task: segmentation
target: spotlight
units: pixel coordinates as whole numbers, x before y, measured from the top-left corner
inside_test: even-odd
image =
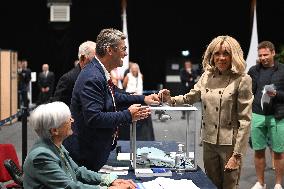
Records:
[[[188,50],[184,50],[181,52],[182,56],[186,56],[185,57],[190,55],[190,51]]]

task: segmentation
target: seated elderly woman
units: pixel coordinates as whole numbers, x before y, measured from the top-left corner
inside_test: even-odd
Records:
[[[131,189],[136,188],[136,184],[131,180],[116,179],[118,178],[115,174],[102,174],[94,172],[83,167],[79,167],[72,159],[62,144],[63,140],[72,134],[71,125],[73,121],[70,111],[67,105],[62,102],[53,102],[51,103],[41,105],[32,112],[30,119],[30,123],[34,128],[39,137],[39,139],[34,145],[30,151],[24,163],[23,169],[24,171],[24,188],[32,188],[34,189],[39,188],[44,189],[49,188],[53,189],[60,188],[81,189],[79,188],[90,189],[106,188],[115,189]]]

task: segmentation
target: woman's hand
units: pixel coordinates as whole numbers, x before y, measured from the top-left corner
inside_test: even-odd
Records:
[[[109,188],[110,189],[133,189],[137,188],[137,185],[131,180],[118,179],[114,180]]]
[[[160,90],[158,95],[161,102],[167,102],[171,104],[171,100],[170,91],[167,89],[163,89],[161,90]]]
[[[225,166],[225,171],[232,171],[238,169],[240,166],[240,158],[242,158],[234,155],[228,160],[228,161],[226,165]]]

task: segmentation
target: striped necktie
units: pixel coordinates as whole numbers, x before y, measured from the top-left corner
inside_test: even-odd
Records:
[[[113,100],[114,108],[115,113],[117,111],[116,109],[116,105],[114,97],[114,87],[115,87],[111,79],[110,79],[106,82],[108,82],[108,86],[111,92]],[[118,125],[115,129],[114,133],[113,134],[113,139],[112,146],[115,147],[117,143],[118,135],[118,128],[119,130]]]
[[[111,92],[114,97],[114,85],[111,79],[108,80],[108,85]]]

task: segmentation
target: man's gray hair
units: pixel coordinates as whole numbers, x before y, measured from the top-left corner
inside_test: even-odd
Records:
[[[96,48],[96,43],[92,41],[85,41],[87,42],[83,42],[79,47],[78,54],[79,61],[81,57],[81,56],[85,56],[85,57],[90,59],[94,58],[90,56],[96,55],[95,54]]]
[[[126,36],[120,31],[116,29],[110,28],[108,29],[103,29],[99,34],[97,37],[96,42],[96,54],[100,57],[101,57],[105,56],[107,48],[110,47],[117,47],[118,45],[121,41],[126,39]]]
[[[50,128],[57,128],[59,127],[71,117],[71,113],[69,108],[65,103],[56,101],[58,102],[55,102],[39,105],[31,114],[29,122],[30,122],[30,126],[32,126],[39,137],[43,139],[47,139],[51,138]]]

